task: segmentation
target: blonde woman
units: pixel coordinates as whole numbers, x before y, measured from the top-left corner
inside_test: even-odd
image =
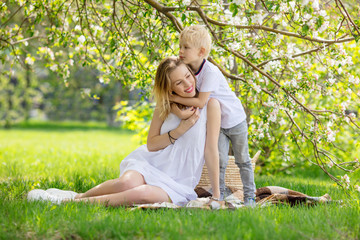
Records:
[[[217,100],[210,99],[206,107],[202,109],[175,107],[185,113],[186,119],[181,119],[171,112],[172,104],[169,100],[170,95],[175,94],[182,97],[192,98],[196,96],[195,76],[185,64],[176,58],[170,57],[163,60],[158,67],[155,80],[154,92],[157,103],[150,127],[146,145],[141,146],[126,157],[120,164],[120,178],[109,180],[83,193],[78,194],[71,200],[99,203],[112,206],[129,206],[136,204],[163,202],[171,202],[177,205],[182,206],[197,197],[194,188],[199,182],[206,155],[206,163],[209,170],[209,176],[214,190],[213,199],[217,201],[220,196],[219,183],[219,161],[216,153],[220,127],[220,106]],[[35,199],[30,192],[28,198]],[[61,189],[59,195],[61,199]]]

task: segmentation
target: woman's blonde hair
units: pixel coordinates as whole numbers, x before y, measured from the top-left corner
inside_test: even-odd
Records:
[[[156,73],[154,86],[153,93],[155,97],[160,114],[160,118],[164,121],[171,111],[171,104],[169,98],[170,93],[171,95],[172,90],[172,86],[171,82],[170,75],[176,68],[182,65],[186,66],[196,81],[195,76],[189,67],[179,59],[176,57],[167,57],[161,61],[157,69]]]

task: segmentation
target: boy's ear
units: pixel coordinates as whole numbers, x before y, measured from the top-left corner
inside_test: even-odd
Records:
[[[199,55],[202,56],[206,55],[205,54],[205,48],[204,47],[200,47],[199,51]]]

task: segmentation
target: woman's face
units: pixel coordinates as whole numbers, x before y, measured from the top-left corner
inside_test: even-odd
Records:
[[[195,79],[188,69],[184,64],[181,64],[181,65],[171,72],[169,76],[171,81],[171,90],[181,97],[194,97],[196,93]]]

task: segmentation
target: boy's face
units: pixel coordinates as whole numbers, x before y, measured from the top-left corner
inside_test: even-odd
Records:
[[[190,65],[194,63],[196,63],[203,60],[203,54],[201,54],[201,48],[196,47],[192,44],[189,43],[185,41],[180,41],[180,45],[179,56],[182,61],[186,64]]]

